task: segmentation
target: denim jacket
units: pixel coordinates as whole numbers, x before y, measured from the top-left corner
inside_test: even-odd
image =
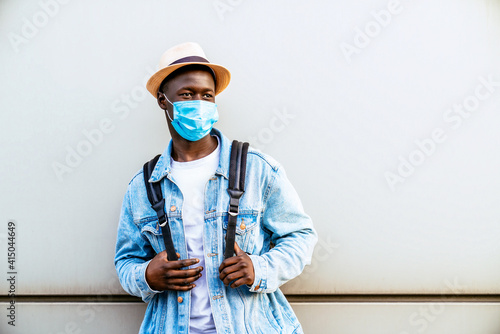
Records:
[[[219,165],[214,176],[207,181],[205,193],[205,208],[204,245],[206,277],[201,278],[207,280],[212,311],[217,333],[302,333],[302,328],[291,307],[278,287],[300,274],[306,264],[310,263],[317,236],[309,216],[305,214],[298,196],[279,164],[270,157],[250,148],[248,152],[247,161],[245,193],[241,199],[237,222],[236,241],[242,250],[249,254],[254,267],[255,279],[252,286],[243,285],[237,288],[226,287],[220,279],[218,269],[223,260],[229,203],[228,183],[230,148],[231,142],[214,128],[211,134],[219,136],[221,148]],[[141,170],[131,180],[123,201],[117,236],[115,264],[121,285],[129,294],[140,297],[148,304],[140,333],[168,334],[189,333],[190,303],[190,291],[154,291],[148,285],[145,278],[146,267],[154,256],[165,249],[156,214],[149,204]],[[150,178],[150,182],[161,181],[174,245],[182,260],[187,258],[187,248],[185,242],[182,215],[183,197],[172,176],[170,162],[172,146],[172,141],[160,158]]]

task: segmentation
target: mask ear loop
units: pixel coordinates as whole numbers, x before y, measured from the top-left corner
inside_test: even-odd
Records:
[[[173,106],[173,104],[168,98],[165,93],[161,92],[161,93],[169,103]],[[167,109],[164,109],[164,110],[167,115],[167,116],[172,123],[173,121],[173,119],[171,118]]]

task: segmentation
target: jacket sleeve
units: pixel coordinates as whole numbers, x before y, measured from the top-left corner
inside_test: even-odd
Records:
[[[114,262],[120,282],[125,291],[130,294],[141,298],[145,302],[149,302],[155,294],[160,292],[151,289],[147,283],[145,275],[146,269],[151,259],[156,255],[149,241],[144,237],[136,224],[134,224],[130,199],[130,185],[123,201],[118,229]]]
[[[249,291],[266,293],[273,292],[283,284],[299,275],[307,264],[310,264],[314,247],[318,239],[310,218],[304,211],[297,193],[287,178],[284,170],[280,166],[275,172],[264,197],[264,211],[262,221],[263,227],[271,233],[271,240],[274,245],[268,252],[260,255],[250,255],[254,267],[255,279]]]

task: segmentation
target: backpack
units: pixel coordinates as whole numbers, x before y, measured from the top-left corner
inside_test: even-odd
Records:
[[[247,155],[249,143],[245,143],[234,140],[231,146],[228,192],[230,197],[230,201],[228,211],[228,224],[226,236],[226,246],[224,254],[224,258],[228,258],[234,256],[234,247],[237,217],[239,212],[239,202],[241,197],[244,193]],[[144,180],[148,198],[151,206],[158,216],[158,221],[161,228],[168,260],[173,261],[178,260],[173,242],[170,228],[165,210],[165,202],[161,187],[161,182],[154,182],[150,183],[149,180],[158,160],[161,155],[158,155],[144,164],[143,169]]]

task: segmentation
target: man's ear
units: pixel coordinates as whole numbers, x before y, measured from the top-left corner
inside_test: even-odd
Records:
[[[168,103],[164,93],[160,91],[158,91],[157,96],[157,102],[161,109],[166,110],[167,110],[167,103]]]

